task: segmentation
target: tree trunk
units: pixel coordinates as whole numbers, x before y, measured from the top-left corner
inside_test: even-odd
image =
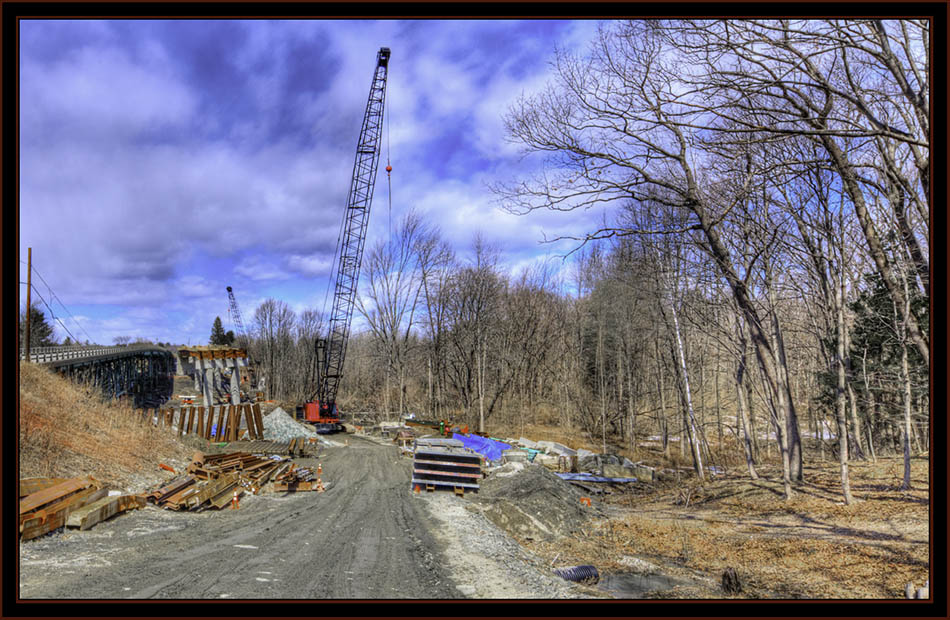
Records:
[[[759,478],[755,469],[752,442],[750,438],[750,424],[748,420],[748,410],[745,395],[745,386],[744,386],[746,361],[745,344],[744,339],[740,345],[742,350],[737,367],[735,378],[737,391],[738,407],[738,411],[744,438],[743,444],[747,465],[751,479],[755,480]]]
[[[836,416],[838,429],[839,458],[843,496],[846,506],[854,502],[851,495],[848,466],[848,442],[845,395],[846,387],[845,349],[844,338],[844,306],[843,273],[839,277],[839,284],[836,288],[837,356]]]
[[[911,424],[912,398],[907,351],[906,345],[901,347],[902,354],[901,359],[903,390],[903,451],[904,469],[903,482],[901,487],[902,491],[911,489],[911,451],[910,447],[911,437]]]
[[[695,419],[690,392],[688,373],[678,319],[675,301],[671,289],[670,292],[672,317],[679,361],[679,368],[681,375],[685,408],[685,412],[688,419],[684,420],[684,424],[692,452],[694,468],[701,482],[705,481],[704,469],[697,435],[695,427]]]

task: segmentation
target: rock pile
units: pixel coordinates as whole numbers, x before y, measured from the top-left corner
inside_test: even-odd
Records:
[[[567,535],[581,527],[591,516],[601,516],[598,509],[589,507],[581,503],[581,492],[542,466],[526,463],[510,463],[495,470],[491,476],[481,481],[478,493],[471,495],[470,509],[481,512],[498,527],[519,538],[538,540],[550,540]]]
[[[318,435],[314,430],[296,421],[281,408],[279,406],[267,415],[263,417],[264,435],[265,440],[284,442],[301,437],[309,438]]]
[[[311,426],[298,422],[281,408],[278,407],[263,417],[264,435],[265,440],[281,442],[287,442],[296,438],[305,438],[316,437],[322,445],[337,447],[344,444],[339,442],[327,439],[317,433]]]

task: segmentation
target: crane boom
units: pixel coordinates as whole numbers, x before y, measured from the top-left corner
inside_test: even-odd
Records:
[[[379,159],[390,48],[383,47],[378,51],[376,65],[362,124],[345,212],[337,266],[332,308],[328,323],[328,338],[317,343],[317,356],[321,366],[315,394],[316,402],[306,403],[306,420],[315,422],[337,419],[335,401],[342,373],[357,287]]]
[[[231,286],[227,286],[227,290],[229,299],[229,312],[232,323],[237,327],[239,331],[238,335],[240,339],[241,346],[247,351],[249,344],[249,339],[242,320],[240,311]]]

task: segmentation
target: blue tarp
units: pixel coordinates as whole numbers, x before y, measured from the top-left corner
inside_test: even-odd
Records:
[[[481,437],[477,435],[466,435],[454,433],[452,438],[462,442],[465,447],[481,454],[489,461],[500,461],[502,457],[502,452],[511,448],[509,444]]]
[[[569,480],[593,482],[613,482],[617,483],[636,482],[638,478],[620,478],[601,476],[589,473],[556,473],[556,475],[565,480]]]

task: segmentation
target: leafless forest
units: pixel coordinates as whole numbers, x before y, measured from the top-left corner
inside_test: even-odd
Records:
[[[526,424],[553,425],[636,451],[641,444],[686,456],[701,480],[709,466],[732,455],[756,478],[756,464],[767,454],[781,455],[785,494],[790,498],[809,458],[840,461],[843,498],[849,504],[848,462],[902,453],[905,460],[904,485],[910,485],[909,456],[929,452],[930,144],[929,22],[922,20],[613,22],[580,58],[551,51],[556,77],[546,90],[521,97],[506,113],[507,134],[537,165],[534,177],[499,178],[493,189],[499,207],[529,217],[532,210],[557,210],[567,222],[586,208],[607,205],[612,218],[596,229],[577,229],[571,254],[514,275],[487,230],[475,236],[469,251],[458,255],[422,217],[412,213],[394,227],[392,239],[367,248],[362,267],[358,328],[349,343],[340,409],[389,417],[404,413],[515,433]],[[314,340],[324,331],[319,308],[296,315],[284,302],[269,299],[250,316],[252,356],[267,379],[268,398],[302,402],[313,390]]]

